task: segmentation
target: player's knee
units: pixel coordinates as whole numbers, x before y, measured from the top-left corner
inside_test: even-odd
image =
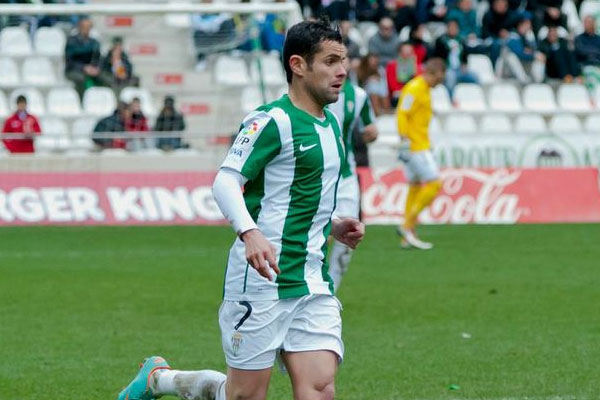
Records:
[[[335,395],[335,386],[333,382],[331,382],[321,388],[320,393],[320,400],[333,400]]]
[[[326,382],[321,382],[298,389],[300,390],[295,390],[295,400],[333,400],[335,395],[335,386],[333,381]]]

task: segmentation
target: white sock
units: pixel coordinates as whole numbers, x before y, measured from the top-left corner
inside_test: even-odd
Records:
[[[347,271],[351,258],[352,251],[349,247],[338,241],[334,239],[331,251],[330,258],[329,273],[333,281],[334,285],[334,291],[337,291],[341,283],[342,278],[343,274]]]
[[[211,370],[191,371],[163,370],[159,370],[154,373],[154,378],[151,384],[153,385],[152,390],[155,395],[159,397],[165,395],[176,396],[185,400],[226,400],[225,389],[226,375],[220,372]]]

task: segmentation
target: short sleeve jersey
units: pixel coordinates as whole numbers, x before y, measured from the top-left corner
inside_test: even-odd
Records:
[[[238,237],[230,250],[225,279],[224,296],[225,300],[270,300],[303,296],[307,294],[333,294],[333,283],[327,272],[327,238],[330,233],[338,181],[344,160],[344,146],[337,118],[325,108],[325,118],[319,119],[294,106],[289,97],[285,95],[280,99],[261,107],[246,116],[235,141],[221,167],[238,171],[248,180],[244,188],[244,198],[247,209],[260,230],[274,247],[281,272],[273,282],[260,276],[246,261],[244,244]]]
[[[356,169],[356,164],[353,151],[353,131],[357,125],[360,127],[368,126],[374,122],[375,116],[367,94],[362,88],[354,85],[347,79],[345,82],[337,102],[328,106],[331,111],[333,111],[340,123],[346,151],[346,159],[342,169],[342,177],[346,178],[354,174]]]

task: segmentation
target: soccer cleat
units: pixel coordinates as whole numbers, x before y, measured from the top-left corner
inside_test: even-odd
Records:
[[[428,250],[433,248],[433,244],[428,242],[421,241],[415,234],[413,230],[408,230],[401,228],[403,227],[398,227],[397,232],[406,242],[406,243],[412,247],[423,250]],[[404,247],[403,243],[400,244]]]
[[[170,367],[166,361],[161,357],[157,356],[152,356],[145,359],[143,363],[140,366],[140,370],[128,386],[119,393],[118,400],[150,400],[156,398],[152,392],[150,381],[151,377],[157,370],[166,369],[170,369]]]

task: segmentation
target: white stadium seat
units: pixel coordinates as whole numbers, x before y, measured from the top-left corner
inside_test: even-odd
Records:
[[[47,112],[52,115],[71,118],[80,116],[81,112],[82,112],[78,93],[73,88],[67,87],[62,88],[55,88],[50,90],[47,96],[47,101],[46,103],[48,107]]]
[[[512,125],[509,118],[504,114],[489,114],[482,117],[480,124],[480,131],[485,134],[508,134],[512,132]]]
[[[429,128],[429,135],[430,137],[432,142],[434,143],[438,140],[439,140],[443,133],[443,128],[439,118],[438,118],[434,116],[430,121]]]
[[[0,89],[0,118],[2,118],[7,117],[10,113],[10,109],[5,94]]]
[[[594,16],[600,13],[600,2],[597,0],[585,0],[580,4],[580,8],[579,13],[582,19],[587,16]]]
[[[481,84],[491,84],[495,82],[496,78],[492,64],[490,59],[488,56],[480,54],[472,54],[468,56],[468,69],[476,74]]]
[[[484,93],[480,85],[469,83],[462,83],[457,85],[454,90],[454,102],[460,111],[473,112],[482,112],[486,110],[486,103]]]
[[[558,88],[557,97],[559,107],[564,110],[574,112],[582,112],[591,111],[592,107],[592,104],[586,87],[580,84],[563,84]]]
[[[244,87],[241,94],[241,107],[244,114],[246,114],[254,110],[258,107],[265,103],[261,93],[260,88],[255,85],[249,85],[251,86]],[[266,97],[267,102],[271,100],[269,96],[269,91],[265,88],[266,93]]]
[[[368,45],[368,41],[378,32],[378,25],[374,22],[365,21],[363,22],[359,22],[358,25],[358,29],[366,44],[367,42]]]
[[[22,27],[5,27],[0,32],[0,54],[4,56],[21,57],[31,56],[33,52],[32,45],[28,32]]]
[[[0,87],[6,88],[7,87],[15,87],[19,86],[21,82],[20,77],[19,69],[17,64],[12,58],[8,57],[0,57]]]
[[[13,111],[16,109],[16,100],[19,95],[24,95],[27,100],[27,110],[32,114],[37,117],[43,116],[46,110],[44,101],[43,97],[41,93],[38,89],[34,88],[20,88],[15,90],[11,93],[9,101],[9,105]]]
[[[586,118],[584,126],[584,130],[587,132],[596,134],[600,134],[600,114],[593,114],[595,115],[591,115]]]
[[[469,114],[458,114],[451,114],[446,118],[445,125],[445,133],[452,135],[460,135],[477,134],[477,126],[474,118]]]
[[[514,125],[514,129],[517,133],[532,134],[543,134],[548,133],[548,129],[544,120],[542,116],[538,114],[522,114],[517,117]]]
[[[555,134],[562,134],[581,133],[583,129],[581,122],[577,116],[573,114],[568,113],[566,114],[562,114],[554,115],[550,121],[549,126],[550,131]]]
[[[91,115],[102,117],[109,116],[115,111],[117,103],[115,95],[111,89],[104,87],[91,87],[84,92],[83,101],[82,100],[84,112]]]
[[[526,109],[530,111],[549,113],[555,112],[557,108],[554,96],[554,93],[549,85],[545,84],[530,84],[525,87],[523,91],[523,102]]]
[[[68,127],[65,121],[59,118],[53,117],[45,117],[40,119],[40,122],[42,133],[43,134],[35,139],[35,145],[37,150],[40,146],[49,150],[58,150],[63,151],[69,148],[71,144]]]
[[[270,56],[260,57],[262,74],[265,85],[272,86],[280,86],[287,83],[283,67],[278,57]],[[258,83],[259,81],[259,73],[257,60],[252,60],[250,71],[251,73],[252,81]]]
[[[49,59],[46,57],[29,57],[24,60],[22,67],[22,77],[24,85],[39,87],[46,87],[55,85],[57,81],[56,74]]]
[[[447,89],[444,85],[440,84],[431,90],[431,104],[434,111],[442,113],[449,112],[453,110],[453,106]]]
[[[120,100],[129,103],[136,97],[140,99],[142,112],[147,116],[152,116],[156,115],[156,109],[153,101],[152,96],[148,89],[144,88],[132,87],[125,87],[120,94]]]
[[[34,45],[37,55],[52,57],[63,57],[66,43],[66,35],[60,28],[52,27],[42,27],[36,30],[34,38]]]
[[[214,69],[215,73],[215,79],[216,83],[226,86],[245,86],[249,84],[250,80],[246,64],[244,60],[240,58],[227,55],[221,55],[216,60]]]
[[[520,96],[517,88],[513,85],[505,83],[500,83],[490,86],[488,93],[488,103],[491,110],[502,112],[518,112],[522,111],[522,106]]]
[[[73,146],[74,148],[90,150],[94,149],[94,144],[91,138],[94,129],[97,123],[97,119],[92,117],[83,117],[74,121],[72,127]]]

